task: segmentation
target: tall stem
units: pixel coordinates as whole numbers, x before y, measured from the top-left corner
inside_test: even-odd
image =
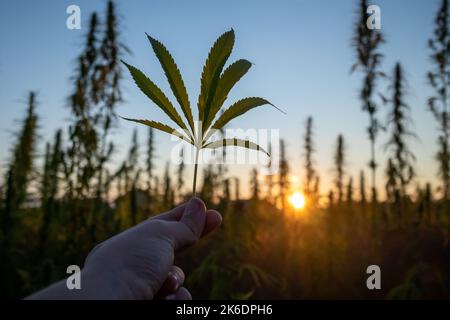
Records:
[[[196,197],[196,184],[197,178],[198,162],[199,152],[200,150],[197,146],[196,149],[196,153],[194,166],[194,170],[193,187],[193,197]]]
[[[374,137],[371,142],[371,148],[372,168],[372,202],[374,205],[377,201],[376,182],[376,165],[375,146],[375,137]]]

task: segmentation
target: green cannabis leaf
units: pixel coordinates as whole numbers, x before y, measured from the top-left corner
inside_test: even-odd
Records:
[[[173,135],[193,145],[196,149],[196,154],[194,172],[193,193],[195,197],[196,191],[196,183],[199,151],[204,148],[214,149],[229,146],[234,146],[261,151],[270,156],[262,147],[250,141],[234,138],[229,138],[216,141],[209,141],[213,134],[222,128],[232,120],[252,109],[264,105],[270,105],[281,111],[268,101],[262,98],[252,97],[242,99],[233,104],[227,109],[214,121],[234,85],[245,75],[252,65],[249,61],[242,59],[233,63],[223,71],[226,62],[231,54],[235,40],[234,30],[231,29],[220,36],[215,42],[210,50],[202,72],[200,94],[198,100],[198,128],[195,127],[187,91],[180,72],[172,56],[161,42],[147,35],[154,52],[162,67],[169,83],[171,89],[184,115],[187,125],[171,102],[160,88],[142,72],[134,66],[122,61],[128,69],[139,89],[157,105],[183,132],[176,131],[173,127],[155,121],[124,118],[123,119],[143,124],[153,128]]]

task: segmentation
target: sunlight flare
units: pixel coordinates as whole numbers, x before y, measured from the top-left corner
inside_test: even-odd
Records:
[[[289,199],[292,205],[295,209],[303,209],[306,203],[306,200],[304,195],[300,192],[294,192]]]

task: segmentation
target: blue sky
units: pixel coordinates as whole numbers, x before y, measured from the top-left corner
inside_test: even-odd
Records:
[[[134,1],[117,1],[123,28],[122,39],[133,52],[126,60],[140,68],[165,90],[170,88],[145,36],[146,32],[162,41],[171,52],[183,74],[192,104],[197,102],[200,73],[210,46],[220,34],[232,27],[236,33],[236,44],[230,61],[244,57],[255,64],[234,90],[229,101],[246,96],[263,96],[285,110],[286,116],[268,107],[249,113],[231,123],[230,127],[251,128],[276,128],[287,142],[289,158],[293,174],[301,176],[301,142],[306,116],[314,116],[317,154],[316,158],[325,191],[331,181],[332,154],[337,135],[341,132],[348,142],[348,173],[356,177],[360,169],[366,169],[370,151],[366,133],[367,115],[360,111],[360,104],[357,98],[361,76],[348,73],[354,60],[354,52],[350,45],[358,0],[282,1],[247,0],[243,1],[207,1],[138,0]],[[67,127],[69,115],[65,100],[71,88],[69,79],[74,69],[74,60],[81,50],[90,13],[96,9],[102,16],[107,1],[63,1],[59,0],[37,1],[0,1],[0,109],[0,162],[3,168],[7,160],[13,132],[17,130],[16,121],[24,115],[26,95],[29,90],[37,90],[39,94],[40,136],[40,150],[58,127]],[[396,61],[401,61],[406,70],[409,87],[408,101],[413,111],[414,128],[420,140],[412,141],[413,149],[417,156],[418,182],[434,181],[437,168],[434,160],[437,133],[435,121],[426,109],[426,98],[432,93],[426,82],[426,72],[431,66],[426,42],[432,33],[434,16],[439,4],[439,0],[419,1],[379,1],[371,2],[381,7],[382,29],[388,42],[381,49],[384,55],[383,70],[390,74]],[[117,109],[120,115],[165,120],[164,116],[137,88],[126,73],[123,83],[126,102]],[[114,157],[118,161],[124,157],[135,125],[121,121],[113,137],[119,148]],[[82,30],[67,30],[66,25],[66,9],[72,3],[81,7]],[[156,138],[158,153],[167,154],[171,145],[169,137],[159,133]],[[238,176],[251,169],[246,166],[232,167],[230,175]],[[381,156],[386,135],[380,135],[378,150],[380,163],[384,166],[385,160]],[[146,128],[139,128],[140,140],[144,142]],[[382,107],[380,117],[384,121],[386,108]],[[165,160],[161,155],[158,159],[161,169]],[[382,176],[382,170],[378,170],[379,182]],[[385,92],[385,83],[379,89]]]

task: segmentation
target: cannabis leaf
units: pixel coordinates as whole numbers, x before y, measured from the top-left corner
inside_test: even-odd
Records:
[[[143,124],[153,128],[173,135],[193,145],[196,149],[196,155],[194,171],[193,194],[196,195],[196,182],[199,150],[206,148],[214,149],[229,146],[241,147],[253,150],[261,151],[270,156],[263,148],[251,141],[234,138],[229,138],[216,141],[209,141],[215,131],[221,129],[232,120],[252,109],[264,105],[270,105],[283,112],[265,99],[257,97],[250,97],[242,99],[233,104],[219,116],[217,116],[227,98],[229,93],[234,86],[248,71],[252,65],[249,61],[242,59],[236,61],[223,70],[233,48],[235,40],[234,30],[231,29],[220,36],[215,42],[210,50],[202,72],[200,93],[197,104],[199,126],[195,127],[191,108],[187,91],[179,69],[170,53],[162,43],[146,34],[154,52],[162,67],[174,96],[181,107],[186,123],[171,102],[160,88],[142,72],[134,66],[122,61],[128,69],[139,89],[151,100],[180,128],[181,132],[170,126],[156,121],[124,118],[123,119]]]

